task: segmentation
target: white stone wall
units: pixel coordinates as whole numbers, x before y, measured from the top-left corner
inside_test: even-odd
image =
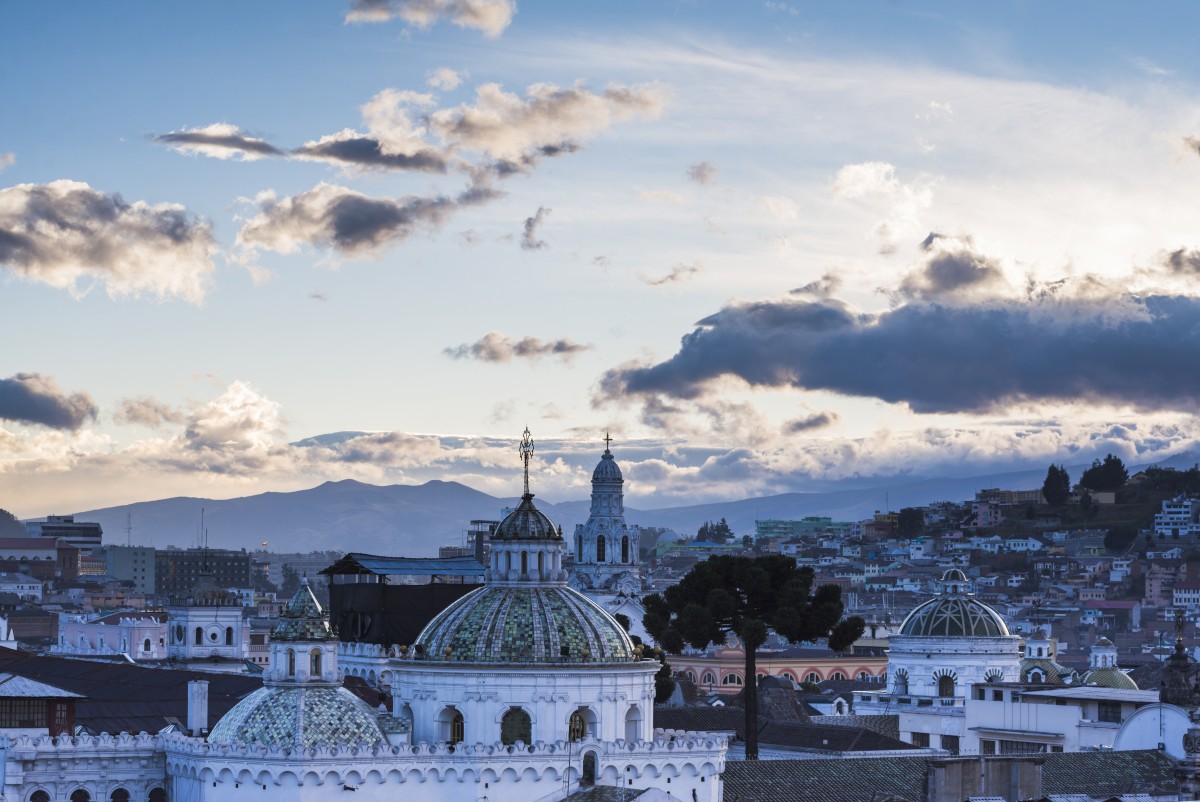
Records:
[[[939,677],[949,674],[954,678],[956,699],[966,698],[972,684],[985,682],[994,677],[992,681],[1019,682],[1020,656],[1018,637],[922,637],[894,635],[889,639],[888,668],[889,692],[898,693],[897,686],[902,671],[908,676],[907,695],[937,698]]]
[[[51,800],[68,800],[75,791],[84,789],[92,800],[107,801],[115,790],[122,788],[129,792],[131,802],[145,802],[154,789],[168,790],[162,738],[143,733],[135,737],[127,734],[91,736],[0,736],[0,749],[5,753],[4,799],[25,802],[38,790],[45,791]]]

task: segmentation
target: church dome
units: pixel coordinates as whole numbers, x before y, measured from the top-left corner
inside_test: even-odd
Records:
[[[622,473],[613,456],[607,448],[603,454],[601,459],[594,470],[592,477],[592,482],[623,482]]]
[[[1081,683],[1086,686],[1093,686],[1116,689],[1139,690],[1137,684],[1124,672],[1116,667],[1106,667],[1089,670],[1084,676]]]
[[[503,519],[491,537],[491,541],[546,541],[551,540],[562,541],[558,529],[549,518],[533,505],[533,494],[526,492],[518,506]]]
[[[951,568],[943,575],[940,584],[944,593],[918,606],[902,622],[898,634],[905,636],[932,637],[1009,637],[1010,633],[1001,615],[990,607],[975,599],[968,591],[968,580],[961,570]]]
[[[280,618],[271,633],[271,641],[327,641],[336,638],[320,604],[314,595],[305,576],[295,594],[280,614]]]
[[[386,741],[375,713],[361,700],[343,687],[277,687],[268,686],[255,691],[235,705],[214,727],[208,738],[209,743],[229,746],[254,745],[278,748],[344,747],[348,745],[374,746]]]
[[[457,600],[431,621],[419,635],[415,646],[416,658],[456,663],[537,664],[553,665],[628,662],[635,660],[632,643],[619,623],[590,599],[564,586],[542,585],[527,587],[504,587],[488,586],[476,590]]]

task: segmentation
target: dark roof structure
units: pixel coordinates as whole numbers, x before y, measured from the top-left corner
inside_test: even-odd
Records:
[[[214,723],[238,702],[240,698],[262,686],[261,678],[227,673],[199,673],[194,670],[150,668],[122,663],[102,663],[36,655],[0,648],[0,670],[36,680],[87,697],[76,701],[75,722],[93,733],[144,732],[156,733],[171,724],[184,724],[187,714],[187,684],[192,679],[201,678],[209,681],[209,720]]]
[[[927,794],[927,778],[931,769],[946,758],[898,757],[894,758],[855,758],[828,760],[729,761],[723,774],[726,802],[864,802],[868,800],[900,802],[924,802]],[[1155,750],[1039,754],[1023,759],[1041,761],[1042,795],[1085,793],[1094,798],[1144,793],[1165,795],[1175,793],[1174,760]],[[1010,760],[1018,758],[961,758],[965,760],[995,759]]]
[[[394,575],[413,576],[427,575],[437,577],[482,578],[485,567],[473,557],[429,558],[391,557],[352,552],[345,555],[332,565],[320,571],[321,575],[359,575],[368,574],[380,576]]]
[[[869,729],[858,727],[790,721],[771,721],[760,718],[759,727],[760,746],[810,752],[835,753],[877,751],[907,751],[915,748],[911,744]],[[656,706],[654,713],[655,726],[659,728],[695,731],[733,731],[739,740],[745,741],[744,709],[739,707],[676,707]]]

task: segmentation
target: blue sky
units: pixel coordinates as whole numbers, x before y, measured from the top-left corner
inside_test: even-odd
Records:
[[[582,496],[603,432],[611,429],[638,504],[671,503],[830,487],[839,482],[1008,470],[1117,453],[1139,463],[1196,450],[1194,351],[1200,254],[1195,188],[1200,177],[1200,111],[1194,5],[703,2],[579,4],[462,0],[350,0],[342,3],[6,5],[0,13],[0,100],[0,338],[0,505],[29,516],[177,494],[232,496],[350,477],[381,483],[454,478],[498,495],[516,492],[516,441],[527,424],[542,444],[534,488],[555,500]]]

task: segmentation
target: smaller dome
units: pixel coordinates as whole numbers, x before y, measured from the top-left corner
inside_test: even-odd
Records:
[[[214,727],[208,738],[209,743],[232,746],[257,745],[275,748],[345,747],[349,745],[375,746],[386,740],[374,712],[361,700],[344,688],[314,687],[264,687],[255,691],[235,705]]]
[[[1001,615],[990,607],[969,596],[951,594],[927,601],[915,608],[905,619],[901,625],[898,634],[904,636],[935,637],[1009,637],[1010,633]]]
[[[491,541],[562,541],[558,529],[548,517],[537,509],[533,503],[533,494],[528,493],[523,496],[519,505],[503,519],[492,536]]]
[[[328,641],[336,638],[320,604],[313,594],[306,576],[285,608],[281,611],[279,620],[271,632],[271,641]]]
[[[607,448],[602,456],[601,460],[594,470],[592,477],[592,482],[623,482],[623,478],[622,473],[613,456]]]
[[[946,571],[943,576],[941,581],[945,583],[954,582],[966,583],[968,581],[966,575],[960,569],[954,568]]]
[[[1021,661],[1019,675],[1021,682],[1033,682],[1030,675],[1034,672],[1040,672],[1043,679],[1041,680],[1047,684],[1066,684],[1068,679],[1073,675],[1072,671],[1052,659],[1044,658],[1026,658]]]
[[[1114,643],[1106,637],[1102,636],[1093,646],[1093,648],[1097,647],[1104,648],[1109,648],[1114,647]]]
[[[1107,667],[1089,670],[1084,676],[1081,684],[1088,686],[1093,686],[1116,689],[1139,690],[1138,686],[1126,673],[1115,667]]]

